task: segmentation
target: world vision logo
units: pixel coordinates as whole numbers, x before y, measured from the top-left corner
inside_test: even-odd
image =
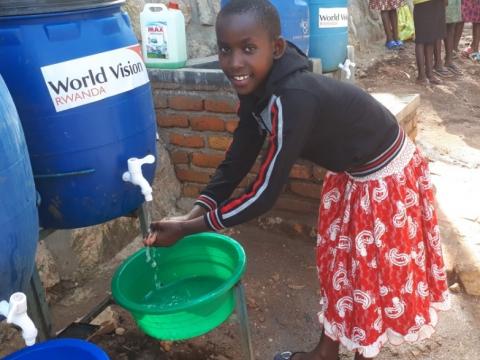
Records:
[[[147,71],[142,59],[139,44],[131,47],[122,48],[46,66],[41,68],[42,73],[55,109],[58,112],[84,105],[117,95],[148,83]]]
[[[327,28],[344,27],[348,27],[348,8],[319,8],[318,25],[319,28]]]

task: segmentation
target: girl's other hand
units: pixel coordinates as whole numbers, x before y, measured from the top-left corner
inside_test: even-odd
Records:
[[[147,246],[166,247],[173,245],[185,235],[183,229],[183,221],[161,220],[163,221],[153,222],[150,226],[150,232],[144,240],[144,244]]]

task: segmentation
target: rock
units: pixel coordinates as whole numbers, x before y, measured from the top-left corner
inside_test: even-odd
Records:
[[[56,261],[50,251],[47,247],[45,241],[41,240],[38,245],[36,256],[36,264],[42,284],[47,289],[51,288],[60,282],[60,276],[58,272]]]
[[[476,296],[480,296],[480,264],[476,263],[470,264],[462,264],[457,267],[456,270],[461,283],[467,294]]]
[[[117,313],[113,311],[111,306],[106,307],[98,316],[94,318],[91,322],[92,325],[100,325],[104,323],[113,323],[116,327],[118,324],[118,319],[119,321],[118,315]]]
[[[160,345],[162,349],[166,352],[167,352],[171,351],[173,343],[174,342],[168,341],[160,341]]]
[[[461,286],[457,283],[452,284],[449,288],[449,290],[453,293],[460,293],[461,291]]]
[[[215,23],[216,15],[219,11],[218,6],[215,6],[211,3],[215,3],[215,5],[219,5],[217,4],[219,3],[211,0],[196,0],[199,14],[199,19],[201,24],[204,25],[208,25],[213,26]]]
[[[120,327],[119,327],[115,329],[115,334],[119,336],[123,336],[125,334],[126,330],[124,328]]]

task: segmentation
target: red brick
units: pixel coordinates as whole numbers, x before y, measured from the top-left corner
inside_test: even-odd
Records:
[[[212,97],[205,99],[205,110],[213,112],[226,113],[236,113],[238,106],[238,100],[230,98],[222,97]]]
[[[202,131],[225,131],[225,124],[224,120],[216,116],[204,115],[206,116],[196,116],[190,118],[190,125],[193,130]]]
[[[168,97],[168,106],[172,109],[177,110],[181,110],[198,111],[203,110],[203,98],[196,96],[186,96],[179,95],[175,96]]]
[[[172,152],[171,153],[171,158],[173,163],[176,164],[188,164],[189,162],[189,153],[182,151],[174,151]]]
[[[290,172],[290,177],[292,178],[299,179],[303,179],[307,180],[310,179],[312,175],[311,166],[303,164],[294,164]]]
[[[299,195],[314,199],[320,199],[320,195],[322,186],[319,184],[311,183],[309,182],[291,181],[289,187],[292,192]]]
[[[193,164],[200,167],[212,168],[216,168],[224,159],[224,154],[219,154],[199,153],[194,153],[192,156],[192,164]]]
[[[169,137],[170,141],[171,144],[184,147],[195,148],[201,148],[205,146],[205,142],[203,137],[195,135],[186,135],[174,133],[172,132]]]
[[[192,182],[204,184],[208,183],[210,179],[211,172],[205,172],[192,169],[183,165],[176,165],[175,168],[176,175],[179,181],[188,182]]]
[[[313,175],[314,179],[319,180],[317,181],[322,181],[324,178],[327,170],[325,168],[318,166],[314,165],[313,168]]]
[[[188,197],[191,198],[197,198],[202,190],[203,190],[204,187],[205,186],[188,183],[189,184],[184,184],[182,188],[182,196]]]
[[[185,128],[189,126],[188,120],[187,116],[178,114],[175,114],[163,112],[157,112],[157,122],[160,127],[176,127]]]
[[[284,210],[294,212],[313,214],[318,214],[319,202],[305,198],[301,198],[297,196],[294,196],[286,194],[282,194],[277,201],[274,208],[278,210]]]
[[[208,144],[210,148],[218,150],[227,150],[229,147],[232,140],[232,138],[231,137],[219,136],[211,136],[209,137],[208,138]]]
[[[167,98],[166,96],[162,96],[160,91],[154,91],[154,105],[156,109],[160,109],[159,108],[163,109],[168,107]]]
[[[238,126],[239,121],[237,120],[233,120],[231,121],[226,121],[225,124],[225,128],[229,133],[233,133]]]

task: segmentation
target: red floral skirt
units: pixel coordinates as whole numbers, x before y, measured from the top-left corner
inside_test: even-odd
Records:
[[[431,336],[437,321],[437,310],[447,310],[449,306],[448,290],[434,202],[434,194],[427,163],[421,156],[413,143],[408,138],[398,155],[384,168],[366,177],[354,177],[347,173],[327,173],[323,187],[319,215],[317,247],[317,264],[322,296],[321,300],[322,310],[319,314],[319,318],[324,327],[325,334],[334,340],[338,340],[350,350],[357,351],[365,357],[375,357],[387,341],[397,344],[416,341]]]

